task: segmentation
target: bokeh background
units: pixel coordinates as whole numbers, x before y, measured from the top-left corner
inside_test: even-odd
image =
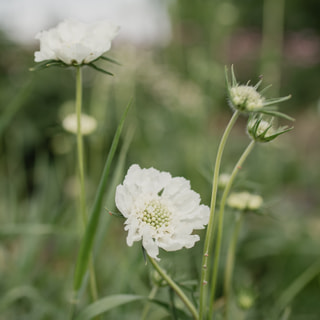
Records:
[[[65,319],[69,308],[74,264],[79,243],[79,222],[77,218],[77,197],[75,137],[64,130],[61,123],[64,116],[72,111],[75,88],[75,72],[71,69],[52,68],[36,72],[28,71],[34,64],[33,55],[40,47],[34,36],[38,31],[52,27],[65,18],[78,18],[88,22],[106,18],[121,26],[121,31],[107,55],[120,62],[121,66],[108,64],[107,68],[116,75],[111,77],[84,68],[84,111],[98,119],[97,131],[85,138],[88,203],[92,201],[113,136],[122,113],[128,102],[133,98],[133,106],[127,119],[105,199],[105,207],[114,211],[114,190],[132,163],[171,172],[172,176],[183,176],[191,181],[192,188],[201,194],[202,202],[209,205],[213,167],[218,143],[231,112],[226,99],[224,67],[233,64],[238,80],[245,83],[250,79],[254,84],[263,74],[263,86],[273,83],[266,96],[271,97],[292,94],[292,99],[280,105],[281,110],[295,118],[294,129],[271,143],[257,146],[246,162],[234,190],[247,190],[264,196],[264,207],[261,215],[248,214],[240,234],[234,283],[236,302],[245,291],[253,301],[251,308],[244,310],[235,306],[236,319],[269,319],[270,311],[291,284],[312,267],[314,271],[299,289],[290,304],[288,319],[317,320],[320,314],[320,269],[319,265],[320,241],[320,90],[320,2],[316,0],[301,1],[269,0],[215,0],[187,1],[179,0],[57,1],[15,0],[0,2],[0,175],[0,319]],[[95,247],[99,292],[101,297],[118,293],[134,293],[148,296],[151,286],[151,267],[144,264],[139,243],[130,248],[126,246],[122,220],[109,216],[106,210],[102,217]],[[202,249],[201,242],[192,249],[171,253],[161,252],[162,262],[178,282],[199,279]],[[250,140],[245,131],[246,120],[243,116],[233,130],[223,158],[222,171],[229,172]],[[107,313],[104,319],[140,319],[143,305],[136,303]],[[165,310],[153,306],[151,319],[170,319]],[[225,245],[233,225],[234,212],[227,211]],[[159,298],[167,299],[168,288],[159,290]],[[221,273],[224,268],[224,255],[221,260]],[[82,306],[89,302],[85,295]],[[280,124],[292,125],[281,120]]]

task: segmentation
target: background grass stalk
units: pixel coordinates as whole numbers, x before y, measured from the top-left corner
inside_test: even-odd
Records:
[[[243,216],[243,212],[241,212],[237,215],[236,220],[236,222],[230,243],[228,247],[226,264],[224,282],[224,288],[225,310],[225,314],[224,316],[225,320],[227,320],[229,316],[229,309],[231,293],[231,288],[233,272],[235,259],[235,255],[236,249],[239,233],[240,228],[242,224]]]
[[[275,309],[277,314],[279,314],[297,295],[308,283],[318,275],[320,274],[320,259],[318,259],[294,280],[283,292],[280,296],[277,302]]]
[[[215,292],[216,288],[217,281],[217,277],[221,247],[223,228],[224,209],[228,195],[234,180],[238,172],[241,168],[245,160],[252,150],[255,144],[255,140],[252,140],[245,150],[236,164],[233,170],[229,180],[225,188],[221,199],[220,208],[218,216],[218,226],[216,244],[215,248],[214,255],[211,284],[209,310],[209,314],[212,315],[214,307]]]
[[[207,287],[208,279],[208,265],[209,257],[213,240],[214,232],[214,218],[218,185],[218,181],[221,161],[224,148],[228,137],[240,113],[239,110],[235,111],[228,124],[221,139],[218,149],[216,159],[213,178],[212,194],[211,199],[210,211],[210,215],[204,246],[202,262],[202,267],[200,285],[199,317],[199,320],[202,320],[206,312],[207,302],[208,285]]]
[[[196,320],[200,319],[198,317],[198,313],[195,307],[182,290],[171,278],[159,265],[155,260],[148,256],[149,260],[153,266],[160,275],[168,284],[174,291],[185,305],[191,313],[194,319]]]

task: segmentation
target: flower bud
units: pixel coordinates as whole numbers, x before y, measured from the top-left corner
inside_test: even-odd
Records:
[[[256,117],[254,118],[249,118],[249,120],[247,126],[247,131],[250,137],[254,140],[260,142],[268,142],[273,140],[280,135],[288,131],[292,130],[292,126],[290,129],[286,126],[275,129],[273,126],[272,120],[268,121],[267,120],[263,120],[262,117]]]
[[[262,206],[263,200],[261,196],[248,193],[249,192],[238,192],[240,193],[233,192],[235,193],[231,193],[227,200],[227,204],[228,206],[242,211],[249,210],[257,210]]]

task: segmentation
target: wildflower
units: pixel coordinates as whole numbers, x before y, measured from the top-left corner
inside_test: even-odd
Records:
[[[242,289],[239,293],[237,297],[237,302],[240,308],[244,310],[246,310],[250,309],[253,305],[255,301],[255,296],[254,292],[251,291],[253,290],[246,289]]]
[[[259,142],[266,142],[274,140],[277,137],[282,134],[291,130],[292,130],[292,127],[289,128],[286,126],[275,129],[273,126],[273,122],[272,120],[268,121],[264,120],[260,117],[255,117],[253,118],[249,118],[249,120],[247,126],[247,130],[252,139]]]
[[[268,99],[262,95],[263,91],[267,89],[268,87],[263,90],[262,89],[259,93],[258,88],[262,82],[261,78],[255,86],[249,85],[250,81],[245,85],[240,85],[237,81],[232,66],[231,71],[231,84],[229,81],[228,74],[226,68],[226,75],[227,89],[229,101],[230,105],[233,109],[238,110],[244,113],[262,113],[274,116],[282,117],[289,120],[293,120],[292,118],[276,110],[272,105],[285,101],[291,98],[291,95],[286,96],[284,97]]]
[[[263,202],[263,200],[261,196],[248,193],[249,192],[241,192],[237,193],[231,193],[227,201],[228,206],[239,210],[256,210],[260,208]]]
[[[115,62],[108,58],[102,56],[105,52],[109,50],[111,46],[111,42],[118,32],[119,27],[112,24],[106,21],[103,21],[90,24],[83,23],[75,20],[65,20],[56,27],[46,31],[42,31],[36,35],[36,39],[40,39],[40,51],[35,52],[35,62],[44,62],[40,66],[41,68],[53,65],[64,66],[68,66],[72,65],[77,66],[85,64],[98,69],[100,69],[91,63],[100,58],[103,58],[112,62]],[[31,69],[35,70],[36,68]]]
[[[228,183],[230,179],[230,175],[226,173],[223,173],[219,175],[218,184],[219,187],[222,188],[226,187],[226,186]]]
[[[142,240],[142,245],[149,256],[158,260],[159,247],[167,251],[175,251],[184,248],[191,248],[200,239],[198,235],[192,235],[193,229],[203,229],[208,222],[209,218],[209,208],[204,205],[200,205],[200,197],[197,193],[190,189],[190,182],[182,177],[173,177],[167,172],[161,172],[153,168],[145,169],[141,169],[138,165],[134,164],[129,169],[123,183],[117,187],[115,200],[117,207],[126,219],[125,224],[125,230],[128,231],[127,240],[127,245],[132,246],[134,242]]]
[[[96,130],[97,126],[97,122],[96,119],[86,114],[81,113],[81,131],[82,135],[88,135],[92,133]],[[72,133],[76,134],[77,132],[77,117],[76,113],[74,113],[67,115],[63,120],[62,125],[65,130]]]

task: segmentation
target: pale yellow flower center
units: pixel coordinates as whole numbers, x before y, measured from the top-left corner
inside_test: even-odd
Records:
[[[246,85],[239,85],[241,86],[236,86],[231,88],[230,91],[230,96],[232,101],[234,105],[240,108],[248,111],[252,111],[261,109],[263,106],[264,99],[263,98],[256,90],[254,87]]]
[[[146,204],[145,208],[140,214],[140,220],[156,229],[158,229],[162,227],[168,227],[171,219],[171,213],[166,206],[161,203],[160,201],[156,200],[151,200],[150,202]]]

